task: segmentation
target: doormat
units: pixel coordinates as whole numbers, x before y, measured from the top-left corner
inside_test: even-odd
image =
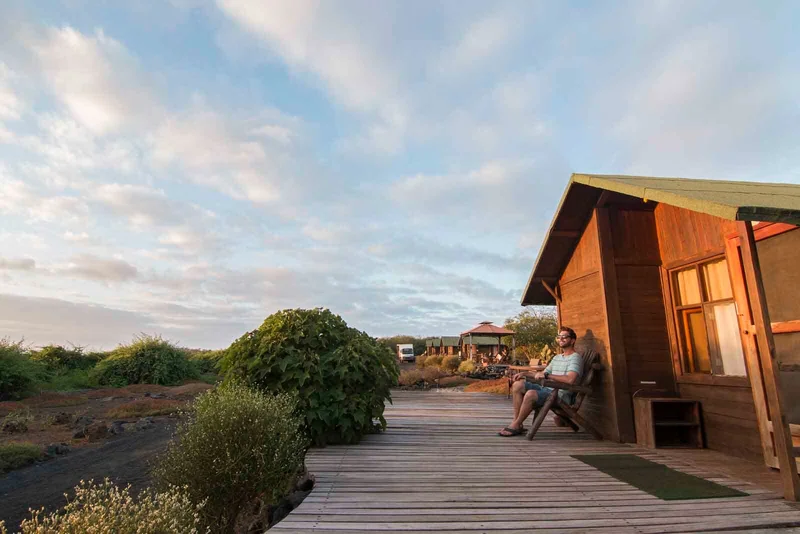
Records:
[[[674,470],[664,465],[653,462],[632,454],[610,454],[606,455],[573,455],[572,457],[581,461],[613,477],[663,500],[675,500],[746,496],[746,493],[691,475]]]

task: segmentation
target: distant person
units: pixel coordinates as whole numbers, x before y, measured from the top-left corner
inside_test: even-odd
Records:
[[[512,377],[513,382],[512,387],[514,418],[511,424],[501,430],[498,434],[504,437],[516,436],[524,432],[523,422],[536,407],[542,407],[547,399],[553,392],[553,388],[543,386],[525,381],[525,374],[519,373]],[[574,384],[579,380],[583,364],[582,357],[574,349],[577,336],[574,330],[568,327],[562,327],[556,338],[562,353],[554,356],[544,371],[534,374],[535,379],[549,379],[568,384]],[[571,393],[563,389],[558,391],[560,400],[568,402]]]

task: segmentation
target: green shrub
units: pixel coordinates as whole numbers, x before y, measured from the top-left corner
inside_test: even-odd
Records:
[[[432,355],[427,358],[425,362],[424,367],[438,367],[441,365],[442,361],[442,356],[438,355]]]
[[[42,390],[53,391],[70,391],[96,388],[99,384],[91,370],[79,369],[71,369],[51,374],[47,381],[39,384],[39,386]]]
[[[274,504],[289,492],[301,471],[308,442],[302,431],[303,419],[296,414],[296,397],[286,394],[270,396],[233,381],[201,395],[194,402],[187,421],[179,427],[176,437],[159,459],[153,472],[157,489],[177,485],[186,486],[191,501],[198,504],[206,500],[201,513],[201,525],[208,526],[214,532],[231,532],[238,515],[257,498],[262,497],[269,504]]]
[[[135,499],[130,493],[130,486],[121,489],[107,479],[100,485],[90,480],[75,487],[75,496],[63,509],[47,514],[42,510],[31,511],[31,519],[23,521],[20,527],[21,534],[59,534],[93,532],[112,532],[116,534],[162,534],[174,532],[187,533],[199,533],[201,505],[194,505],[186,494],[184,488],[170,488],[159,494],[149,490],[142,492]]]
[[[265,391],[272,392],[297,392],[299,396],[299,408],[304,415],[312,441],[319,446],[328,443],[355,443],[364,434],[375,430],[375,418],[385,429],[384,401],[390,398],[390,388],[397,383],[399,370],[396,357],[391,351],[366,334],[348,326],[341,317],[323,309],[303,310],[297,309],[280,311],[268,317],[258,329],[243,336],[230,346],[221,364],[227,380],[239,377]]]
[[[450,355],[444,357],[439,368],[446,372],[453,373],[457,371],[459,366],[461,362],[460,357],[456,355]]]
[[[421,369],[425,367],[426,363],[426,361],[428,357],[424,355],[420,355],[415,358],[415,363],[417,368]]]
[[[0,445],[0,473],[2,473],[31,464],[43,457],[43,451],[39,446],[29,443],[5,443]]]
[[[465,360],[460,363],[457,370],[458,373],[467,374],[474,372],[476,367],[474,363],[470,360]]]
[[[31,391],[36,383],[45,377],[46,371],[44,367],[29,359],[29,352],[22,342],[13,342],[3,337],[0,341],[0,401],[20,398]]]
[[[219,372],[220,362],[225,352],[222,350],[198,350],[196,349],[187,351],[189,359],[195,366],[199,374],[202,375],[210,374]]]
[[[401,371],[398,381],[399,385],[404,386],[412,386],[420,382],[423,378],[423,373],[419,370],[413,369],[411,370],[405,370]]]
[[[101,353],[84,353],[82,347],[73,347],[69,349],[62,346],[54,345],[49,345],[31,353],[31,359],[45,365],[50,371],[69,370],[87,370],[93,367],[99,362]]]
[[[93,371],[92,376],[100,384],[122,387],[131,384],[143,383],[163,385],[175,385],[187,379],[195,378],[199,375],[196,368],[188,359],[184,350],[157,336],[139,336],[131,344],[120,346],[116,349],[106,358],[99,362]]]

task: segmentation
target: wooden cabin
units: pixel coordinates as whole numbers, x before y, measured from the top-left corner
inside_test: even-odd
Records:
[[[426,340],[426,356],[440,355],[441,345],[441,338],[431,338]]]
[[[700,401],[707,448],[780,468],[787,498],[796,500],[800,492],[791,431],[800,429],[800,236],[800,189],[799,185],[574,174],[563,196],[523,294],[521,305],[556,305],[559,324],[572,327],[578,334],[578,347],[590,346],[599,352],[605,366],[594,394],[581,406],[581,412],[595,423],[607,440],[636,442],[633,396],[673,396]]]
[[[442,354],[450,356],[451,355],[458,355],[459,351],[460,337],[458,336],[442,336],[441,341]]]

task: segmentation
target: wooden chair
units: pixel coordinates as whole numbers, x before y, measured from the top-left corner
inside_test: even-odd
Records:
[[[540,379],[536,381],[526,376],[526,380],[540,384],[541,386],[553,388],[553,392],[547,399],[542,407],[535,410],[533,424],[527,434],[527,439],[532,440],[547,415],[551,411],[576,431],[581,427],[599,440],[603,439],[602,434],[579,414],[578,411],[585,397],[592,392],[592,385],[602,366],[599,360],[599,354],[591,349],[581,353],[583,361],[580,385],[569,385],[562,382]],[[558,393],[561,389],[575,393],[575,400],[570,404],[563,402],[559,397]]]

